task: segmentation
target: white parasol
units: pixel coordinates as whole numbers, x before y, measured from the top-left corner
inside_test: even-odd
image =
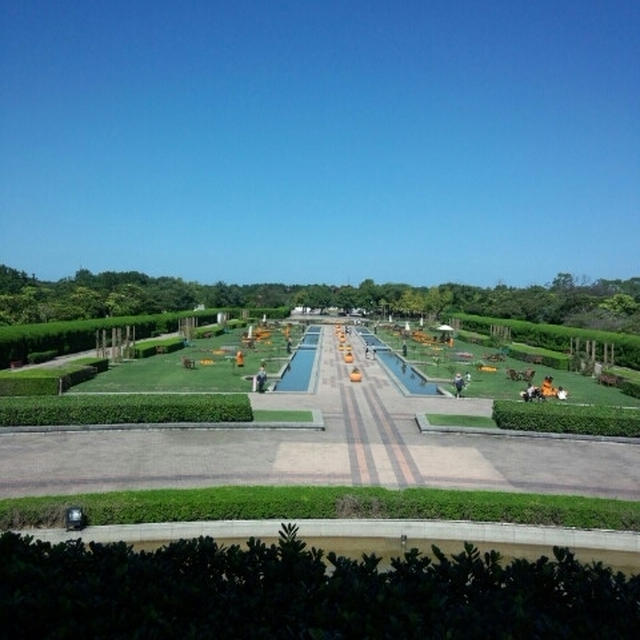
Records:
[[[454,331],[454,328],[449,325],[445,324],[443,324],[439,326],[438,325],[437,330],[440,331],[446,332],[449,331]]]

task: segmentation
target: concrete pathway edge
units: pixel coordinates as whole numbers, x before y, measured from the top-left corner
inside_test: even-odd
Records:
[[[131,423],[76,425],[32,425],[0,427],[0,435],[14,433],[39,433],[93,431],[142,430],[193,429],[258,430],[289,429],[325,431],[324,417],[321,410],[312,409],[312,422],[296,422],[292,421],[272,422],[263,421],[249,422],[190,422],[168,423]]]
[[[640,532],[601,530],[585,530],[565,527],[537,526],[506,523],[431,520],[323,519],[296,520],[279,519],[275,520],[235,520],[155,523],[127,525],[90,526],[80,531],[66,531],[62,528],[50,529],[27,529],[14,532],[47,542],[57,543],[80,538],[84,541],[104,543],[123,541],[128,543],[149,542],[163,542],[207,536],[215,538],[230,538],[246,540],[251,536],[259,538],[277,538],[283,523],[291,522],[299,527],[299,535],[302,539],[323,537],[396,538],[401,541],[402,536],[406,536],[409,547],[412,540],[427,540],[472,541],[476,543],[495,543],[566,547],[585,549],[597,549],[640,553]]]
[[[545,438],[559,440],[571,440],[628,444],[640,445],[640,438],[636,438],[620,436],[604,436],[568,433],[545,432],[541,432],[521,430],[512,430],[484,427],[444,426],[431,425],[425,414],[416,414],[415,419],[421,433],[448,433],[478,435],[485,435],[503,437],[514,437]]]

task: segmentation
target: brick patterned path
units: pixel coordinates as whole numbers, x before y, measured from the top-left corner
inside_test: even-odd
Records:
[[[363,383],[350,383],[347,376],[350,370],[337,348],[333,327],[324,326],[316,392],[311,394],[290,393],[252,394],[254,409],[319,408],[324,416],[326,431],[229,431],[200,429],[170,430],[135,430],[33,434],[5,434],[0,437],[0,497],[107,491],[130,488],[194,487],[218,485],[299,484],[354,486],[370,485],[397,488],[419,486],[596,495],[640,500],[640,445],[450,434],[420,434],[414,414],[427,412],[490,415],[490,400],[403,396],[376,360],[365,359],[363,342],[354,335],[351,340],[356,364],[363,372]]]

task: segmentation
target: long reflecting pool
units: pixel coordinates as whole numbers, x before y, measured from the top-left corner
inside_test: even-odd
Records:
[[[317,347],[321,336],[321,327],[315,325],[308,328],[303,337],[300,344],[286,366],[281,375],[281,379],[275,384],[274,391],[301,392],[308,392],[313,382],[313,373],[315,369],[318,351]]]
[[[424,375],[419,372],[412,366],[391,350],[387,344],[382,341],[374,334],[365,328],[358,328],[357,331],[366,344],[375,350],[376,356],[391,375],[406,392],[410,394],[421,395],[440,395],[441,393],[435,383],[428,382]]]

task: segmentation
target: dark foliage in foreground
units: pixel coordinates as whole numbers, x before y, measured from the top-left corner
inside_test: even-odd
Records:
[[[447,558],[434,546],[435,562],[413,550],[393,562],[390,572],[379,571],[377,557],[364,555],[359,562],[328,554],[328,572],[321,549],[307,549],[293,525],[283,525],[278,545],[268,546],[252,537],[246,549],[220,546],[210,538],[176,542],[151,553],[137,553],[124,543],[84,546],[79,540],[54,546],[6,532],[0,539],[0,610],[5,613],[4,637],[177,638],[632,638],[640,627],[640,576],[628,578],[598,564],[582,565],[566,549],[554,549],[555,561],[542,556],[538,561],[515,560],[503,568],[495,551],[483,556],[468,543],[460,554]]]

